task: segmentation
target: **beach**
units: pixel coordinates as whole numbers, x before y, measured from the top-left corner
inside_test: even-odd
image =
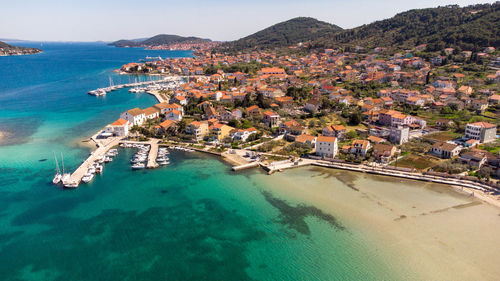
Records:
[[[302,168],[260,179],[269,183],[263,185],[295,204],[311,204],[323,210],[344,218],[370,236],[373,242],[383,247],[383,251],[399,257],[395,262],[395,266],[405,268],[407,272],[406,280],[416,280],[411,272],[423,273],[426,280],[496,280],[500,272],[496,255],[500,250],[498,234],[500,230],[499,209],[467,195],[458,193],[444,185],[394,179],[389,177],[378,176],[314,167],[316,168]]]

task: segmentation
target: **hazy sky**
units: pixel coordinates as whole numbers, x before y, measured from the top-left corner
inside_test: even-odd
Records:
[[[276,23],[298,16],[307,16],[338,25],[343,28],[349,28],[391,17],[397,13],[411,9],[433,7],[441,5],[456,4],[462,6],[479,3],[491,3],[495,1],[441,0],[290,0],[212,0],[208,1],[196,0],[79,0],[0,0],[0,38],[6,38],[47,41],[109,41],[126,38],[138,38],[149,37],[160,33],[197,36],[217,40],[234,40],[245,36]]]

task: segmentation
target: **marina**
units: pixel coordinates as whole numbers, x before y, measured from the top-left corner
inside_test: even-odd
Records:
[[[109,92],[124,88],[133,88],[128,91],[131,92],[144,92],[154,90],[158,90],[166,88],[175,87],[179,81],[185,78],[181,76],[169,76],[156,80],[151,80],[139,82],[137,81],[130,83],[114,85],[113,80],[109,77],[109,86],[107,87],[95,89],[88,92],[89,95],[98,96],[105,96]],[[173,86],[168,84],[173,83]],[[166,83],[166,85],[162,84]]]

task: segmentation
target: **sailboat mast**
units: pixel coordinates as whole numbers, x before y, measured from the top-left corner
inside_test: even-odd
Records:
[[[64,170],[64,164],[63,155],[61,151],[61,155],[62,167],[63,175],[65,171]]]
[[[54,151],[54,156],[55,160],[56,168],[57,173],[60,174],[60,170],[58,164],[57,158],[55,154],[55,153]]]

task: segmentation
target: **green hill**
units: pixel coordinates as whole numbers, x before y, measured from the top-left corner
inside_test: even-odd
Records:
[[[253,34],[235,41],[225,43],[220,47],[223,49],[235,51],[250,49],[264,49],[278,47],[288,46],[302,42],[305,42],[317,39],[329,32],[334,32],[342,30],[340,27],[311,18],[303,17],[299,17],[283,22],[279,23]]]
[[[186,42],[194,43],[206,41],[211,41],[208,39],[204,39],[196,37],[185,37],[176,35],[172,35],[160,34],[147,39],[122,40],[116,41],[109,44],[118,47],[129,47],[146,46],[150,46],[165,45],[179,43],[188,43]]]
[[[478,51],[488,46],[500,47],[500,1],[493,4],[485,4],[461,7],[455,5],[435,8],[412,10],[398,14],[394,17],[340,32],[330,33],[314,41],[313,47],[333,47],[358,45],[371,48],[376,47],[382,47],[411,48],[420,44],[428,44],[428,51],[439,50],[448,47],[453,47],[458,49]]]

